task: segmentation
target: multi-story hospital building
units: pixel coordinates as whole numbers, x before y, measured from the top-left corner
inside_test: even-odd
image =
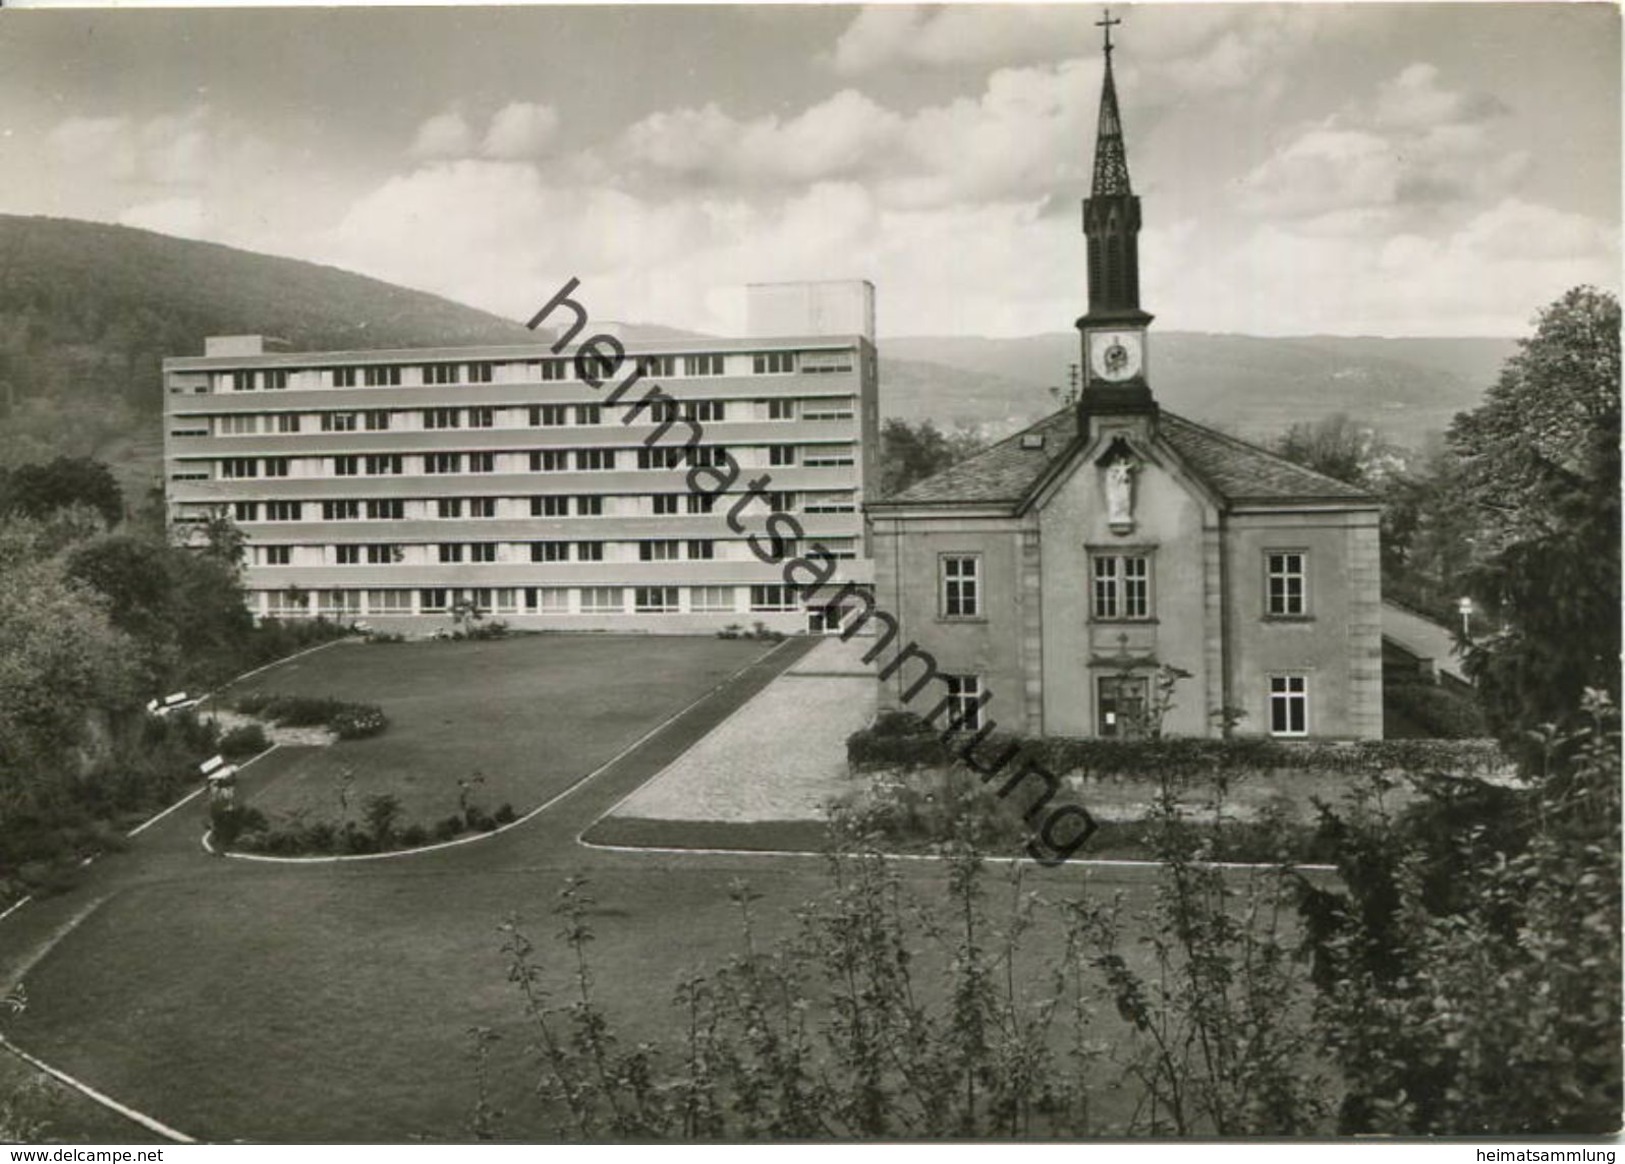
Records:
[[[251,608],[259,616],[362,618],[382,629],[444,625],[454,604],[466,600],[520,628],[692,632],[760,621],[780,631],[823,629],[823,611],[809,608],[749,543],[772,512],[791,514],[806,537],[784,559],[818,542],[837,563],[835,583],[872,581],[861,507],[876,481],[878,386],[870,284],[764,284],[749,288],[749,338],[620,343],[643,380],[617,403],[605,402],[613,385],[583,381],[573,350],[542,341],[514,346],[297,353],[258,335],[210,338],[203,356],[165,360],[165,475],[169,518],[182,528],[224,510],[247,536],[245,583]],[[737,481],[720,496],[692,488],[691,470],[727,457],[738,467]],[[674,403],[637,407],[654,384]],[[757,498],[738,508],[753,480]]]

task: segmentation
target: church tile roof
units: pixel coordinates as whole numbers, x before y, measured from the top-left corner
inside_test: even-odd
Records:
[[[1288,461],[1250,444],[1163,410],[1158,419],[1158,434],[1171,446],[1187,468],[1227,502],[1343,501],[1373,503],[1374,499],[1363,490]],[[1067,407],[971,458],[914,485],[897,496],[880,499],[876,504],[946,504],[1017,505],[1027,498],[1053,465],[1071,452],[1077,433],[1076,410]]]

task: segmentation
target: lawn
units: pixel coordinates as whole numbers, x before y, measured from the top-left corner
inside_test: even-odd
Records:
[[[361,819],[361,806],[368,796],[387,793],[401,800],[401,821],[428,824],[461,811],[462,781],[469,782],[467,795],[488,813],[507,803],[521,814],[556,794],[766,650],[762,644],[695,637],[537,635],[485,642],[348,643],[298,659],[232,689],[227,700],[248,691],[327,696],[382,706],[391,723],[380,737],[334,743],[331,747],[280,750],[243,775],[243,800],[271,816],[303,811],[310,820]]]

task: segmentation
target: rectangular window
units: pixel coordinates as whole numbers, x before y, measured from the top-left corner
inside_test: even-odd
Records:
[[[231,374],[233,391],[254,391],[254,373],[250,371],[236,371]]]
[[[485,519],[495,518],[496,514],[496,498],[481,497],[468,499],[469,513],[470,518]]]
[[[855,495],[851,492],[828,492],[826,493],[809,493],[805,495],[804,512],[809,513],[846,513],[855,512]]]
[[[336,388],[344,388],[355,387],[357,382],[356,373],[357,369],[353,367],[342,367],[330,369],[332,386]]]
[[[459,543],[442,543],[437,546],[438,554],[438,561],[442,563],[459,563],[463,561],[464,555],[464,546]]]
[[[250,522],[258,520],[258,503],[250,501],[240,501],[233,504],[233,520],[240,522]]]
[[[337,565],[350,565],[359,564],[361,559],[361,547],[357,545],[339,545],[334,547]]]
[[[1267,614],[1278,617],[1300,617],[1307,614],[1307,583],[1306,554],[1301,551],[1271,551],[1266,554],[1267,592]]]
[[[615,451],[611,449],[583,449],[576,451],[576,469],[584,471],[614,470],[615,466]]]
[[[467,410],[468,416],[468,428],[494,428],[494,409],[490,407],[472,407]]]
[[[807,467],[851,466],[854,462],[853,447],[848,444],[832,444],[830,445],[811,445],[807,447],[803,463]]]
[[[325,432],[352,432],[356,430],[356,414],[352,412],[323,412],[321,416],[321,429]]]
[[[264,476],[269,477],[277,477],[284,478],[289,475],[289,457],[273,457],[264,459]]]
[[[399,499],[389,499],[387,500],[368,500],[367,505],[367,518],[373,520],[402,520],[404,516],[404,502]]]
[[[582,495],[575,498],[575,511],[578,516],[601,516],[603,512],[603,497],[595,495]]]
[[[252,458],[230,458],[220,461],[220,477],[227,479],[253,478],[258,476],[258,462]]]
[[[302,503],[297,501],[271,501],[266,503],[266,521],[298,521],[302,519]]]
[[[470,473],[490,473],[494,471],[494,452],[475,452],[468,454],[468,467]]]
[[[635,587],[635,611],[642,613],[663,613],[679,611],[679,591],[677,587],[658,587]]]
[[[287,546],[263,546],[265,565],[289,565],[291,561],[291,547]]]
[[[448,605],[448,592],[446,588],[427,588],[419,591],[420,601],[420,610],[424,613],[444,612]]]
[[[637,456],[639,469],[672,469],[680,466],[684,459],[684,450],[679,447],[639,447]]]
[[[793,399],[774,399],[768,401],[768,419],[773,420],[795,420],[797,410],[796,407],[797,401]]]
[[[360,503],[356,500],[338,500],[334,501],[323,501],[322,506],[322,519],[329,521],[358,519],[360,515]]]
[[[806,374],[824,374],[847,373],[853,371],[852,351],[803,352],[801,359],[801,371]]]
[[[736,610],[736,595],[735,588],[731,586],[695,586],[690,589],[690,610],[699,613],[711,613],[732,612]]]
[[[400,454],[367,455],[364,463],[367,474],[372,476],[387,475],[401,475],[404,470],[404,460]]]
[[[468,544],[469,561],[479,563],[494,563],[497,559],[497,543],[491,542],[477,542]]]
[[[598,404],[583,404],[575,406],[575,425],[598,425],[602,423],[602,407]]]
[[[966,556],[945,556],[939,559],[941,584],[941,613],[945,618],[966,618],[981,617],[980,575],[980,555]]]
[[[839,397],[817,398],[805,401],[802,410],[802,420],[825,420],[850,419],[854,415],[852,397]]]
[[[656,494],[651,497],[652,505],[652,510],[655,515],[674,515],[678,512],[679,494]]]
[[[530,471],[535,472],[550,472],[563,471],[568,468],[567,452],[563,450],[541,450],[530,453]]]
[[[399,366],[369,366],[364,369],[364,384],[369,387],[399,386],[401,382],[401,370]]]
[[[411,590],[393,589],[375,589],[367,591],[367,603],[369,612],[375,614],[393,613],[398,614],[410,614],[412,607],[412,594]]]
[[[795,352],[768,352],[766,353],[756,353],[753,358],[753,370],[755,374],[786,374],[795,372]]]
[[[792,466],[796,464],[796,447],[792,445],[775,445],[769,447],[769,461],[771,466]]]
[[[455,453],[432,453],[425,455],[424,471],[428,474],[456,474],[462,472],[462,455]]]
[[[790,513],[795,510],[796,502],[796,496],[793,492],[773,491],[763,495],[766,501],[769,511],[773,513]]]
[[[676,539],[670,540],[644,540],[639,542],[639,558],[643,561],[665,561],[676,560],[680,557],[678,551],[679,543]]]
[[[569,542],[551,541],[544,542],[531,542],[530,547],[530,561],[535,562],[562,562],[570,560],[570,546]]]
[[[637,365],[643,376],[648,377],[670,377],[675,375],[675,356],[645,355],[637,358]]]
[[[424,365],[422,370],[423,374],[423,382],[427,385],[446,385],[458,383],[459,365],[452,363]]]
[[[533,365],[537,378],[543,381],[561,381],[569,378],[568,371],[570,361],[563,358],[545,359],[537,362]]]
[[[784,585],[776,584],[753,585],[751,589],[750,610],[755,611],[791,611],[797,609],[797,602],[793,589]]]
[[[494,378],[494,365],[489,362],[475,362],[467,365],[467,382],[472,383],[491,383]]]
[[[259,431],[258,416],[253,414],[246,415],[224,416],[215,419],[215,429],[216,435],[237,435],[254,434]]]
[[[567,589],[555,587],[526,587],[524,593],[525,610],[541,613],[564,613],[569,611],[569,593]]]
[[[700,423],[719,422],[725,420],[725,402],[720,400],[689,400],[684,403],[684,412],[688,420]]]
[[[576,543],[576,557],[578,561],[584,561],[600,562],[604,560],[604,544],[600,541],[582,541]]]
[[[436,517],[441,518],[461,518],[463,511],[463,500],[459,498],[443,498],[436,501]]]
[[[708,539],[689,539],[687,543],[687,556],[689,560],[714,560],[715,556],[714,540]]]
[[[460,410],[453,408],[436,408],[434,409],[425,409],[422,414],[423,429],[453,429],[461,426]]]
[[[333,476],[354,476],[359,474],[360,458],[354,455],[346,455],[333,457]]]
[[[285,369],[270,369],[263,372],[264,387],[268,390],[279,390],[286,389],[288,374]],[[296,429],[284,431],[298,431]]]
[[[686,509],[689,514],[709,514],[714,511],[716,502],[716,495],[709,493],[691,493],[686,496]]]
[[[529,422],[532,427],[547,426],[561,426],[567,423],[567,406],[558,404],[529,406]]]
[[[301,419],[299,414],[293,413],[279,413],[276,418],[277,422],[277,432],[284,434],[298,434],[301,430]]]
[[[954,725],[954,730],[975,732],[981,728],[981,706],[982,686],[978,675],[943,675],[943,679],[947,689],[948,715],[947,725]]]
[[[580,609],[582,613],[597,613],[620,612],[624,607],[623,589],[619,587],[588,587],[580,589]]]
[[[367,562],[374,565],[395,564],[404,560],[404,554],[398,546],[390,544],[371,544],[366,547]]]
[[[530,512],[532,517],[562,517],[569,515],[568,498],[563,496],[533,496],[530,500]]]
[[[1151,617],[1149,556],[1140,555],[1098,555],[1093,558],[1093,616],[1098,619],[1147,619]]]
[[[725,446],[696,446],[686,450],[685,460],[690,466],[699,467],[725,468],[731,459],[731,455]]]
[[[1302,675],[1276,675],[1270,677],[1270,728],[1272,735],[1285,736],[1304,736],[1308,734],[1307,719],[1308,702],[1307,693],[1307,678]]]
[[[391,413],[386,410],[369,410],[364,413],[365,421],[365,428],[369,431],[387,431],[390,427]]]
[[[718,376],[723,374],[723,356],[719,354],[697,354],[683,357],[683,375],[688,376]]]

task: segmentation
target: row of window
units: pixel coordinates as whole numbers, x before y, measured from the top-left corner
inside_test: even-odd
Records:
[[[499,453],[490,451],[362,454],[348,454],[304,459],[317,462],[321,472],[302,476],[386,476],[510,472],[580,472],[625,470],[634,466],[640,470],[665,470],[696,467],[726,468],[731,459],[737,466],[737,456],[725,446],[696,445],[625,448],[549,449]],[[812,468],[851,466],[856,461],[852,445],[768,446],[768,464]],[[217,479],[289,478],[291,457],[226,457],[217,461]],[[175,475],[175,479],[194,479],[190,473]]]
[[[647,539],[619,542],[599,540],[477,541],[404,545],[400,543],[347,543],[300,546],[277,544],[252,547],[253,563],[258,566],[381,565],[412,564],[510,563],[526,560],[534,563],[605,562],[607,546],[617,547],[611,560],[653,562],[680,561],[713,561],[719,558],[716,538]],[[818,541],[834,560],[856,558],[856,538],[828,538]],[[747,542],[729,539],[724,545],[735,547],[723,555],[729,560],[752,561]],[[783,538],[783,557],[792,558],[800,553],[797,541]]]
[[[337,388],[475,384],[523,381],[563,381],[577,378],[575,359],[560,357],[522,361],[483,361],[300,368],[244,369],[220,374],[220,388],[231,391],[282,390],[290,388]],[[854,368],[852,351],[707,353],[630,356],[644,377],[714,377],[731,374],[777,375],[850,373]],[[605,377],[616,371],[606,366],[600,371]]]
[[[1133,737],[1145,729],[1149,680],[1143,676],[1113,675],[1097,679],[1097,729],[1100,736],[1120,738]],[[1277,674],[1268,677],[1268,719],[1270,734],[1277,736],[1307,736],[1309,732],[1309,702],[1308,677],[1302,674]],[[981,699],[984,693],[981,677],[973,674],[942,674],[948,706],[946,723],[957,725],[959,730],[977,732],[983,724]]]
[[[759,613],[796,611],[802,607],[795,589],[777,583],[751,586],[531,587],[379,589],[270,590],[258,592],[263,596],[262,613],[278,617],[411,615],[444,613],[460,602],[473,602],[481,611],[499,614],[730,613],[746,610]]]
[[[425,499],[343,499],[312,501],[233,501],[230,512],[235,522],[258,522],[341,521],[427,519],[460,519],[606,517],[605,495],[542,495],[526,497],[460,497]],[[670,493],[645,495],[614,495],[609,517],[704,515],[715,513],[719,499],[713,494]],[[770,512],[855,513],[856,504],[854,492],[797,493],[778,491],[760,494]]]
[[[329,433],[530,427],[597,426],[604,424],[604,406],[598,403],[505,406],[441,407],[414,409],[229,414],[213,417],[214,436],[297,434],[314,431]],[[747,401],[711,399],[695,399],[623,404],[620,424],[659,423],[684,420],[704,424],[733,420],[756,421],[822,420],[849,419],[855,414],[851,396]],[[174,435],[211,435],[204,429],[175,430]]]
[[[1099,620],[1148,620],[1154,617],[1151,578],[1151,554],[1091,554],[1091,614]],[[1307,559],[1305,551],[1271,551],[1265,554],[1265,613],[1273,617],[1305,617],[1309,614]],[[949,554],[939,557],[939,617],[950,619],[983,618],[982,559],[980,554],[962,555]]]

